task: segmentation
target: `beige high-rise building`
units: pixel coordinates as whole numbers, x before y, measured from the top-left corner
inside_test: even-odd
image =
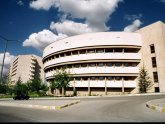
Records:
[[[34,79],[35,75],[36,77],[40,77],[44,82],[44,76],[43,67],[42,58],[35,55],[20,55],[16,56],[10,65],[9,70],[9,81],[13,84],[15,84],[18,80],[20,76],[21,81],[24,83],[25,83],[30,80]]]
[[[151,88],[150,92],[165,92],[165,25],[163,22],[159,21],[156,22],[143,28],[142,28],[137,31],[140,35],[141,33],[142,41],[142,47],[141,49],[142,57],[140,65],[142,68],[143,64],[144,66],[148,71],[150,77],[151,77],[153,84],[154,84],[152,90]]]

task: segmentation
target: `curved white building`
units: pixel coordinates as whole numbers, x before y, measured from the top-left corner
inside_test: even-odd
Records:
[[[55,42],[51,44],[44,49],[43,56],[44,69],[47,81],[49,82],[52,78],[53,74],[55,73],[56,69],[60,69],[63,66],[67,66],[71,73],[74,77],[74,80],[70,82],[71,86],[67,90],[67,94],[72,94],[74,89],[77,93],[77,95],[86,95],[113,94],[129,93],[134,92],[137,86],[137,79],[139,71],[139,64],[141,60],[141,55],[140,51],[142,46],[141,35],[137,33],[115,32],[99,32],[97,33],[91,33],[69,37]]]

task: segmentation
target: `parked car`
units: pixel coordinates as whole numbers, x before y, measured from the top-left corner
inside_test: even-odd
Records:
[[[16,100],[28,100],[29,98],[29,96],[25,94],[21,94],[14,96],[13,99]]]

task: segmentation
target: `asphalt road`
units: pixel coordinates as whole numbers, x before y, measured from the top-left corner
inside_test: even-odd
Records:
[[[155,99],[165,98],[165,95],[157,95],[153,96],[132,96],[116,97],[94,98],[80,98],[81,102],[77,104],[64,108],[60,110],[48,110],[32,108],[14,107],[0,106],[0,122],[165,122],[165,113],[161,112],[155,111],[146,107],[146,102],[150,100]]]

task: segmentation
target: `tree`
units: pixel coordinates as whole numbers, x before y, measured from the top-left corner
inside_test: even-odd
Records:
[[[15,87],[14,85],[14,90],[13,90],[15,95],[18,96],[22,94],[27,95],[28,95],[28,89],[27,85],[22,83],[21,78],[19,77],[17,82],[16,83]]]
[[[37,92],[37,94],[40,94],[42,91],[42,95],[46,94],[46,92],[48,89],[48,87],[44,84],[42,83],[42,79],[37,77],[36,77],[31,81],[29,81],[26,83],[30,92]]]
[[[55,72],[57,73],[54,74],[54,78],[52,83],[51,81],[51,88],[54,89],[54,88],[57,89],[62,89],[62,96],[66,95],[65,94],[65,88],[68,87],[69,87],[69,83],[72,79],[72,77],[69,72],[66,71],[66,67],[63,67],[63,68]]]
[[[152,87],[152,83],[149,76],[148,77],[148,72],[147,71],[144,67],[140,69],[138,81],[139,83],[138,82],[139,88],[139,92],[141,93],[145,93]]]

